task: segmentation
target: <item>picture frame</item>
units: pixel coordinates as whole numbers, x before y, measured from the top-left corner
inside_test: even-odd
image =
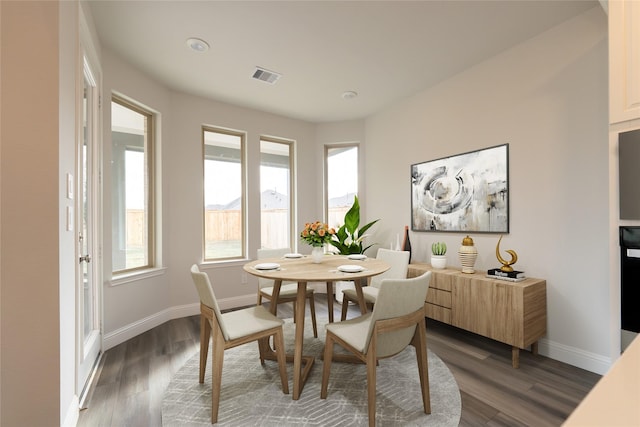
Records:
[[[503,144],[411,165],[411,225],[413,231],[440,232],[509,233],[509,144]]]

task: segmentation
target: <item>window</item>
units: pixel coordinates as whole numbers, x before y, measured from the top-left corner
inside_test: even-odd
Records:
[[[358,191],[358,146],[354,144],[343,144],[337,145],[325,146],[325,170],[326,184],[325,184],[327,215],[327,223],[332,227],[338,227],[344,223],[344,216],[353,204],[354,198]]]
[[[114,95],[111,102],[112,120],[112,241],[112,269],[115,274],[154,266],[154,180],[153,147],[154,143],[153,130],[153,114],[134,104]]]
[[[292,237],[292,213],[293,200],[292,195],[293,181],[292,154],[293,146],[292,142],[261,137],[260,147],[261,227],[261,247],[266,248],[294,248]]]
[[[204,154],[204,257],[205,261],[241,258],[245,257],[244,232],[244,142],[245,138],[243,133],[226,130],[209,128],[203,128]]]

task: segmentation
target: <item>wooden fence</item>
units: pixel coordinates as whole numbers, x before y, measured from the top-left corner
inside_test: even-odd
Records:
[[[242,219],[240,210],[205,210],[205,221],[206,227],[205,234],[207,241],[218,241],[239,240],[241,235]],[[290,246],[288,236],[280,231],[286,228],[288,220],[288,210],[278,209],[263,210],[261,214],[262,225],[261,230],[261,245],[265,247],[277,248]],[[126,214],[127,222],[126,233],[128,247],[144,247],[146,239],[145,219],[143,210],[129,209]],[[341,221],[349,207],[331,209],[329,213],[329,225],[336,227]],[[298,232],[296,231],[296,240]]]

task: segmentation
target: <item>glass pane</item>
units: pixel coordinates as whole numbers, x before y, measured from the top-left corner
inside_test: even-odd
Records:
[[[243,231],[242,168],[242,136],[204,130],[204,137],[205,144],[204,151],[204,236],[205,260],[242,257],[244,252],[242,242]]]
[[[291,179],[290,156],[290,144],[261,140],[261,158],[260,175],[261,197],[261,247],[266,248],[286,248],[292,246],[290,237],[291,229],[290,197]]]
[[[126,233],[126,268],[129,269],[148,265],[147,249],[148,235],[147,218],[145,206],[146,197],[145,184],[145,157],[144,152],[128,148],[125,152],[125,179]]]
[[[83,113],[83,139],[81,149],[80,192],[79,196],[80,200],[79,206],[82,212],[79,212],[81,221],[79,239],[80,252],[81,256],[90,255],[90,225],[89,221],[90,195],[90,188],[88,180],[90,176],[90,164],[89,160],[91,156],[90,150],[91,144],[90,138],[92,125],[90,111],[92,100],[93,89],[85,77],[84,82]],[[82,280],[82,293],[83,303],[81,316],[83,320],[83,335],[85,342],[94,329],[94,300],[90,266],[88,262],[81,262]]]
[[[148,150],[147,139],[149,123],[149,116],[112,101],[112,230],[113,244],[112,255],[113,271],[117,272],[149,266],[151,262],[150,258],[149,225],[149,179],[147,159]]]
[[[332,227],[338,227],[344,223],[344,216],[353,203],[358,187],[358,146],[344,146],[342,147],[332,147],[327,149],[327,181],[328,215],[327,222]]]

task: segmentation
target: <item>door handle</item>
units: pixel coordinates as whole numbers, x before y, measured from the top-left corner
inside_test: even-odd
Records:
[[[91,262],[91,256],[88,254],[84,255],[86,256],[80,256],[79,259],[79,263],[86,262],[88,263]]]

